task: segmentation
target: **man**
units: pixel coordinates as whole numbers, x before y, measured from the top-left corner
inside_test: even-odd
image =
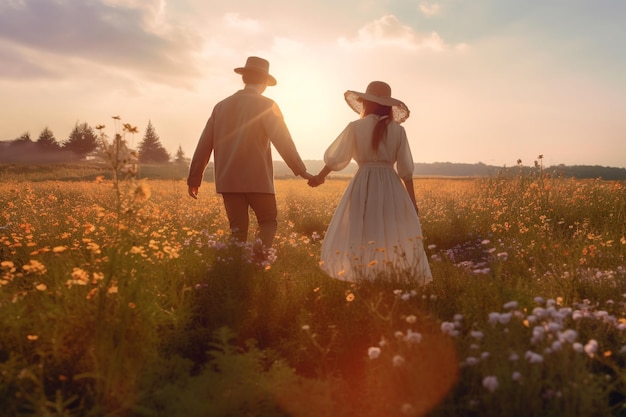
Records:
[[[272,144],[295,175],[308,179],[312,178],[300,157],[277,104],[272,100],[262,95],[267,86],[276,85],[276,80],[269,72],[269,61],[253,56],[247,59],[245,66],[233,69],[236,73],[241,74],[245,87],[220,102],[215,106],[200,138],[191,162],[187,182],[189,195],[196,200],[203,175],[212,153],[214,153],[214,167],[216,191],[222,195],[233,237],[243,242],[247,240],[249,224],[248,208],[253,208],[259,227],[259,238],[266,249],[271,249],[277,228],[277,208],[275,195],[271,149]]]

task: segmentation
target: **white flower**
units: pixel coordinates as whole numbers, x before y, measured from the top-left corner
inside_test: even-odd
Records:
[[[548,329],[550,332],[555,333],[559,331],[563,328],[563,325],[560,323],[551,322],[549,323],[548,324]]]
[[[512,313],[510,312],[506,313],[503,313],[499,315],[499,320],[500,324],[507,324],[509,323],[512,316]]]
[[[586,353],[591,357],[593,357],[598,351],[598,343],[595,339],[591,339],[584,347],[585,354]]]
[[[572,347],[576,352],[581,353],[584,351],[583,345],[581,343],[577,342],[576,342],[572,344]]]
[[[531,339],[531,343],[533,344],[537,344],[539,342],[543,340],[545,332],[544,328],[540,326],[535,326],[533,329],[533,335]]]
[[[529,363],[542,363],[543,361],[543,356],[542,356],[539,354],[531,351],[527,351],[525,354],[525,358],[527,359]]]
[[[499,387],[499,384],[496,376],[488,376],[483,379],[482,384],[488,391],[493,392]]]
[[[380,356],[381,352],[381,349],[378,347],[369,347],[368,350],[368,355],[371,360],[376,359]]]
[[[477,365],[475,364],[479,363],[479,359],[475,357],[470,356],[466,358],[465,363],[466,365],[470,366]]]
[[[453,337],[454,337],[458,335],[458,330],[456,330],[455,325],[454,323],[450,322],[443,322],[441,325],[441,329],[444,334],[447,334]]]
[[[415,315],[411,315],[407,316],[406,319],[405,319],[407,323],[412,324],[416,322],[417,320],[416,316]]]
[[[566,329],[565,331],[559,333],[558,336],[560,341],[562,342],[566,342],[571,344],[575,342],[578,336],[577,332],[574,330],[570,329]]]
[[[422,339],[422,334],[418,332],[414,332],[410,329],[408,329],[405,337],[404,340],[411,343],[420,343]]]
[[[521,373],[517,371],[514,371],[512,375],[512,380],[515,381],[520,381],[522,377]]]
[[[508,360],[514,362],[519,360],[519,357],[517,353],[513,352],[510,353]]]
[[[497,312],[490,312],[488,316],[489,317],[488,319],[490,324],[494,325],[498,323],[500,314]]]
[[[540,307],[535,307],[533,310],[533,316],[534,314],[537,318],[542,319],[546,318],[548,315],[548,314],[544,308]]]
[[[477,331],[471,331],[470,333],[471,337],[478,340],[482,340],[482,339],[484,336],[483,332]]]
[[[503,306],[503,308],[508,310],[509,309],[516,309],[518,306],[518,302],[516,301],[512,301],[505,303]]]
[[[399,367],[405,364],[405,358],[399,355],[395,355],[392,360],[393,366],[395,367]]]

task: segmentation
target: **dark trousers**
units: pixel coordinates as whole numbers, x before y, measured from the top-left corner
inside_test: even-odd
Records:
[[[247,241],[249,225],[249,208],[253,209],[259,226],[257,238],[259,238],[265,248],[271,248],[277,229],[277,207],[275,195],[267,193],[222,193],[225,208],[228,218],[232,236],[233,237],[243,242]]]

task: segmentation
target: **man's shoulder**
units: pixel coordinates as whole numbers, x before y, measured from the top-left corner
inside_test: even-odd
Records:
[[[225,105],[232,103],[248,103],[252,104],[261,105],[265,107],[269,107],[275,105],[275,102],[270,98],[256,92],[244,89],[242,89],[227,97],[220,101],[216,106]]]

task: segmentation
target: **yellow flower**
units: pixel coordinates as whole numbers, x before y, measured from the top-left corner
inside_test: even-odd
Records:
[[[346,301],[349,302],[350,302],[354,301],[355,297],[356,296],[352,293],[348,293],[346,297]]]
[[[72,279],[68,280],[66,284],[69,289],[73,284],[81,285],[83,286],[88,284],[89,280],[89,274],[84,270],[75,266],[71,274]]]
[[[40,291],[44,291],[48,288],[47,287],[45,284],[41,283],[42,284],[38,284],[35,288]]]
[[[11,261],[4,261],[0,262],[0,267],[4,268],[2,269],[6,269],[10,270],[14,268],[14,263]]]
[[[130,248],[130,253],[133,254],[142,254],[144,253],[144,249],[143,246],[132,246],[131,250]]]
[[[37,274],[42,275],[46,273],[47,271],[46,267],[43,264],[36,260],[30,260],[28,264],[23,265],[22,268],[26,273]]]
[[[52,249],[53,254],[54,253],[61,253],[65,252],[68,248],[67,246],[57,246]]]

